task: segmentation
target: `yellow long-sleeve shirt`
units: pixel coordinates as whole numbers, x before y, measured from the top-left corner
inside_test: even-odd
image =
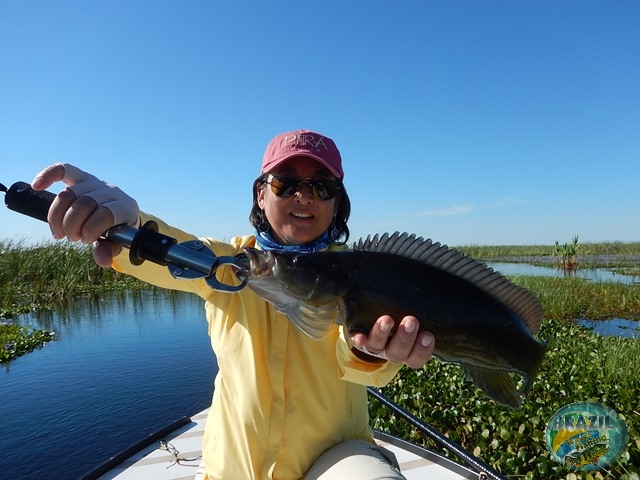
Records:
[[[202,280],[175,280],[166,268],[147,262],[137,267],[131,264],[126,250],[114,259],[113,268],[160,287],[195,293],[204,299],[209,335],[219,366],[212,403],[204,434],[203,455],[208,480],[301,479],[318,456],[333,445],[348,439],[373,441],[368,418],[366,385],[383,386],[391,380],[401,366],[389,363],[371,364],[357,358],[344,340],[340,326],[336,325],[322,341],[315,341],[308,338],[286,318],[248,288],[236,293],[215,292]],[[207,238],[201,239],[217,256],[232,256],[242,252],[244,246],[255,247],[255,236],[234,237],[229,243]],[[151,218],[159,224],[161,232],[182,242],[196,238],[152,217],[143,214],[143,222]],[[230,283],[234,274],[230,267],[220,267],[218,277],[221,281]]]

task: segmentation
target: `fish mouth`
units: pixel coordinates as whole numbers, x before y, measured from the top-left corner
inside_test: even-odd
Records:
[[[268,252],[264,252],[254,248],[248,247],[244,247],[243,249],[250,263],[248,271],[251,275],[255,276],[259,276],[265,274],[270,270],[271,266],[269,260],[269,256]]]

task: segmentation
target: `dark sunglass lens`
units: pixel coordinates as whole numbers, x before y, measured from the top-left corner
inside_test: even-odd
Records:
[[[328,200],[334,198],[340,188],[338,182],[331,180],[323,180],[303,179],[295,177],[271,177],[270,183],[273,193],[279,197],[288,198],[294,195],[300,188],[303,183],[307,184],[315,198],[321,200]]]
[[[309,182],[310,187],[311,186],[314,197],[318,199],[325,200],[332,198],[330,193],[327,188],[327,186],[322,182],[318,181]]]
[[[272,177],[271,182],[270,182],[273,193],[280,197],[287,198],[293,196],[298,189],[300,183],[299,179],[294,178],[290,177]]]
[[[339,189],[339,186],[337,182],[330,180],[325,180],[321,181],[314,181],[313,190],[316,198],[324,200],[328,200],[333,198],[336,196]]]

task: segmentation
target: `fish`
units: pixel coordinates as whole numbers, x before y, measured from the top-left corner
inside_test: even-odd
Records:
[[[430,331],[435,337],[434,356],[443,362],[458,364],[470,380],[494,401],[515,409],[520,407],[541,365],[547,345],[536,338],[544,313],[539,301],[530,291],[516,285],[487,265],[443,244],[408,233],[395,232],[361,238],[350,250],[301,253],[286,251],[264,251],[248,247],[244,249],[249,265],[236,273],[258,295],[270,303],[310,338],[317,340],[324,338],[337,322],[344,325],[345,335],[360,332],[369,333],[378,317],[386,314],[397,320],[411,314],[419,320],[421,330]],[[519,376],[525,386],[519,391],[514,380]]]
[[[568,453],[564,458],[564,462],[565,466],[580,469],[590,464],[597,466],[601,458],[607,454],[611,448],[611,442],[609,438],[607,441],[593,445],[581,451]]]

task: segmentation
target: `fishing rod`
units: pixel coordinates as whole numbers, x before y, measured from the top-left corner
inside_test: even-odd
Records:
[[[100,238],[123,246],[129,249],[129,257],[132,264],[140,265],[146,260],[168,268],[175,279],[191,279],[204,278],[208,285],[215,290],[230,292],[238,291],[245,287],[246,279],[235,285],[229,285],[221,282],[214,276],[219,265],[229,264],[238,270],[244,268],[240,258],[227,256],[217,256],[199,240],[177,243],[176,239],[159,232],[157,222],[149,221],[138,229],[124,224],[113,226],[104,233]],[[27,182],[16,182],[8,188],[0,182],[0,191],[5,192],[5,204],[9,209],[42,221],[47,222],[48,211],[56,195],[45,190],[36,192]]]
[[[424,422],[390,399],[376,389],[368,386],[368,393],[381,403],[403,418],[409,423],[428,436],[437,443],[444,447],[455,454],[470,466],[486,478],[497,480],[509,480],[503,475],[456,443],[445,436],[437,430]]]

